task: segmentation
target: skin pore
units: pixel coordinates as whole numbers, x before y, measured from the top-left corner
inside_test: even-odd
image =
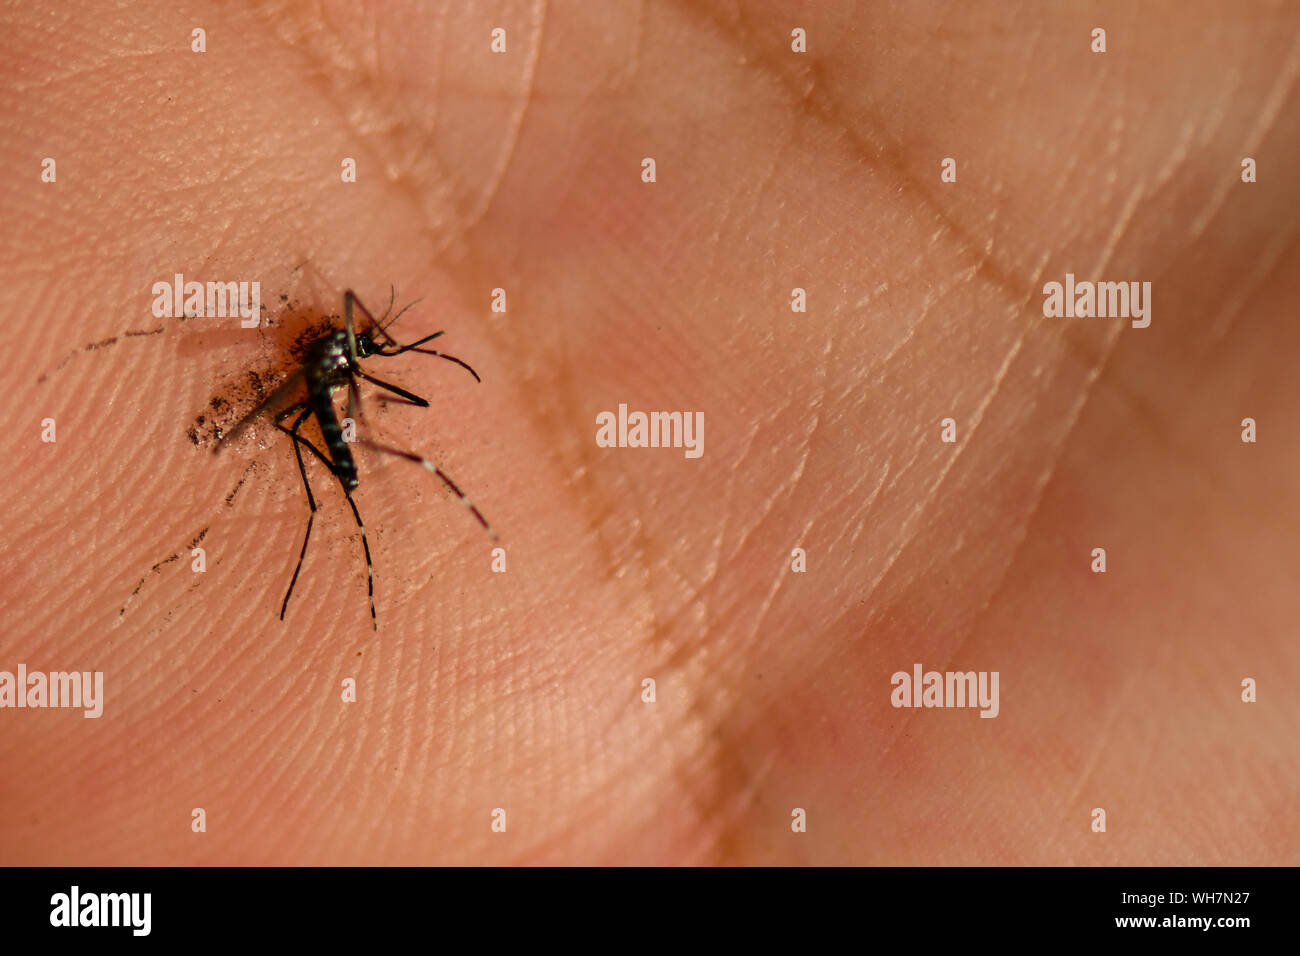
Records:
[[[162,3],[5,11],[3,308],[10,328],[4,415],[10,496],[0,568],[0,669],[104,671],[104,712],[0,710],[0,861],[17,864],[625,863],[1272,864],[1295,862],[1297,780],[1294,543],[1298,524],[1296,330],[1300,16],[1286,5],[947,3],[743,3],[266,4],[190,12]],[[427,472],[361,451],[357,497],[374,556],[378,633],[371,632],[359,538],[337,482],[308,462],[321,511],[286,620],[277,619],[308,511],[288,440],[265,423],[217,457],[185,432],[217,395],[238,403],[247,369],[285,369],[284,345],[314,315],[337,313],[349,286],[374,310],[423,298],[392,330],[404,343],[445,328],[439,347],[472,363],[484,382],[431,357],[371,358],[373,373],[430,399],[431,409],[366,405],[384,440],[437,459],[501,533],[508,571],[491,573],[493,543]],[[260,332],[152,318],[152,284],[178,273],[200,280],[258,279],[273,326]],[[1108,318],[1044,318],[1041,287],[1065,277],[1153,283],[1150,328]],[[889,675],[924,668],[1000,672],[1000,711],[894,709]],[[596,415],[618,408],[704,412],[705,450],[597,448]],[[792,27],[807,29],[808,53],[790,52]],[[57,183],[40,183],[41,158],[56,158]],[[1244,156],[1258,161],[1258,183],[1239,181]],[[1244,677],[1259,681],[1258,703],[1240,701]],[[1095,26],[1108,30],[1107,53],[1089,50]],[[507,52],[490,52],[492,28],[506,28]],[[957,182],[939,181],[944,157],[957,159]],[[1258,422],[1259,442],[1240,441],[1244,417]],[[56,419],[57,442],[39,441],[42,419]],[[197,540],[208,570],[190,569]]]

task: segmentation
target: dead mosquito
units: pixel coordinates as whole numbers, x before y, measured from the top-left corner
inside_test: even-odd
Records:
[[[375,356],[390,357],[410,352],[436,356],[461,366],[481,382],[475,370],[459,358],[421,346],[445,333],[440,331],[403,346],[386,331],[411,305],[391,317],[392,299],[382,320],[376,320],[350,288],[344,295],[345,329],[331,329],[303,345],[301,365],[262,402],[219,439],[213,451],[218,452],[263,414],[270,414],[273,425],[290,436],[310,509],[302,547],[279,614],[283,620],[307,552],[317,506],[308,478],[302,452],[304,448],[314,454],[338,480],[360,529],[365,559],[372,626],[377,631],[372,559],[364,525],[352,495],[359,483],[356,465],[331,397],[338,388],[348,387],[347,417],[355,423],[361,412],[358,380],[362,379],[384,390],[383,400],[428,408],[429,401],[400,387],[370,375],[361,365],[361,360]],[[416,453],[358,437],[354,441],[370,449],[411,461],[432,472],[458,497],[495,541],[496,533],[455,482],[437,464]],[[323,451],[299,432],[301,428],[314,415],[327,451]],[[353,317],[354,305],[369,323],[365,330],[356,330]],[[305,399],[289,401],[296,391],[300,396],[305,389]]]

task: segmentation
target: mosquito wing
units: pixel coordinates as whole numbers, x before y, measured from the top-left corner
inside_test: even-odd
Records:
[[[306,371],[300,367],[274,389],[270,395],[256,407],[242,418],[227,432],[223,434],[214,447],[214,453],[218,452],[228,443],[243,433],[254,420],[284,404],[296,388],[302,384]]]

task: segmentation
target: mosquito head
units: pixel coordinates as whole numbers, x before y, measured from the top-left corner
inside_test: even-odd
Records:
[[[425,336],[414,342],[407,344],[400,343],[387,334],[382,327],[376,327],[378,334],[385,341],[376,342],[374,335],[370,332],[355,334],[357,359],[377,355],[389,357],[409,352],[432,355],[454,363],[467,370],[476,380],[482,381],[476,371],[465,362],[456,357],[433,349],[421,348],[420,346],[443,335],[445,331],[439,331]]]
[[[364,358],[376,354],[380,352],[380,348],[375,342],[371,335],[363,332],[360,332],[355,334],[356,353],[358,358]]]

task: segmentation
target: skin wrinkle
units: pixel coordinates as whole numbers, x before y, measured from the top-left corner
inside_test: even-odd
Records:
[[[581,817],[575,817],[566,824],[552,830],[530,832],[528,845],[517,854],[518,858],[537,862],[544,865],[550,860],[564,860],[568,854],[559,850],[571,851],[574,847],[584,845],[589,822]],[[598,781],[594,790],[589,791],[589,799],[593,806],[614,805],[622,795],[616,788],[623,782],[613,777],[608,777],[602,781]],[[605,793],[610,794],[606,800],[599,799]]]
[[[711,859],[715,862],[727,862],[737,858],[736,844],[739,839],[735,824],[754,803],[760,784],[768,776],[776,758],[770,752],[764,764],[755,770],[742,763],[737,745],[729,742],[726,727],[731,711],[724,705],[713,707],[714,715],[697,714],[701,729],[713,728],[712,734],[716,744],[711,753],[711,772],[703,775],[710,789],[725,795],[718,797],[699,797],[697,803],[706,822],[706,832],[698,860]],[[767,496],[758,518],[743,531],[740,541],[731,549],[733,556],[740,554],[745,544],[773,511],[778,498],[788,499],[800,481],[811,453],[811,439],[820,424],[820,401],[812,403],[814,418],[805,435],[795,473],[782,483],[785,494],[779,489]],[[784,579],[784,572],[778,573],[749,630],[749,644],[753,644],[759,636],[766,615]],[[707,596],[717,578],[716,572],[685,602],[684,609],[697,601],[708,609]],[[724,781],[740,782],[740,790],[727,797]],[[769,425],[792,407],[788,404],[767,417]],[[810,516],[803,531],[805,536],[816,521]],[[675,623],[676,615],[668,623]]]
[[[337,748],[341,735],[330,732],[330,716],[322,711],[319,719],[301,731],[299,744],[285,763],[284,771],[288,773],[288,765],[300,765],[305,764],[317,765],[327,750],[331,752],[330,766],[337,765]],[[327,679],[321,679],[320,686],[326,698],[334,693],[338,693],[338,685]],[[307,784],[300,776],[289,776],[291,795]],[[358,745],[364,747],[364,740],[359,740]]]
[[[1097,101],[1103,90],[1107,88],[1107,82],[1112,68],[1107,61],[1100,65],[1098,74],[1090,87],[1090,97],[1083,109],[1079,111],[1079,123],[1083,124],[1088,116],[1095,115]],[[1071,150],[1068,155],[1062,177],[1063,181],[1072,181],[1082,160],[1082,152],[1077,150]],[[1075,132],[1076,136],[1080,134],[1080,127],[1076,125]]]
[[[1008,558],[1003,564],[997,580],[972,621],[962,632],[948,656],[943,669],[950,668],[975,630],[981,616],[1001,587],[1006,575],[1027,539],[1030,524],[1041,503],[1046,486],[1059,463],[1075,426],[1079,420],[1096,383],[1118,344],[1124,325],[1115,325],[1107,331],[1101,358],[1087,376],[1086,384],[1067,417],[1067,424],[1063,434],[1055,443],[1050,462],[1034,483],[1034,493],[1025,517],[1017,522],[1015,536]],[[1110,234],[1092,274],[1101,275],[1109,263],[1123,233],[1127,228],[1144,190],[1143,182],[1139,182],[1132,191]],[[996,393],[1012,361],[1031,330],[1042,326],[1038,320],[1026,326],[999,372],[992,390],[979,408],[975,423],[971,428],[971,437]],[[960,446],[939,478],[941,484],[964,446]],[[905,726],[913,715],[909,712],[902,722]],[[1034,281],[1034,286],[1041,278],[1041,273]],[[890,745],[898,739],[896,733]]]
[[[706,573],[706,580],[715,579],[724,560],[723,552],[728,535],[731,529],[732,515],[735,504],[735,491],[742,464],[749,455],[755,438],[762,426],[756,423],[742,440],[742,446],[736,460],[736,465],[726,476],[726,483],[719,513],[721,520],[717,531],[713,534],[711,543],[713,555]]]
[[[98,74],[107,70],[113,71],[110,79],[118,80],[121,63],[136,59],[156,57],[176,56],[176,50],[157,50],[159,51],[135,53],[106,52],[100,62],[72,67],[63,67],[60,73],[46,77],[39,81],[23,85],[20,78],[14,85],[14,91],[25,96],[36,93],[44,89],[66,81],[79,80],[90,81]],[[88,44],[87,49],[98,48]],[[102,85],[103,81],[89,85]]]
[[[440,106],[444,99],[444,70],[447,29],[446,24],[448,6],[441,4],[435,4],[431,31],[438,43],[431,45],[433,63],[429,73],[431,80],[431,88],[428,95],[429,125],[429,139],[435,142],[438,138],[441,115]]]
[[[805,436],[805,443],[794,473],[787,478],[783,478],[781,485],[765,497],[757,509],[757,513],[752,521],[747,524],[742,523],[739,539],[732,547],[728,557],[729,562],[739,558],[753,534],[761,527],[777,506],[779,499],[789,498],[792,491],[796,488],[806,466],[810,453],[807,441],[811,434]],[[693,594],[697,595],[706,593],[720,576],[715,572],[707,577]],[[772,426],[777,415],[789,410],[791,406],[786,405],[774,415],[768,416],[766,424]],[[741,472],[742,458],[733,470],[733,475]],[[761,430],[763,425],[758,425],[756,431]]]
[[[650,549],[643,522],[636,517],[639,508],[634,506],[628,522],[632,531],[627,545],[631,552],[610,564],[622,572],[631,566],[639,569],[634,586],[637,590],[637,605],[646,609],[648,620],[644,622],[642,641],[655,656],[665,655],[654,670],[660,672],[681,671],[685,680],[692,652],[690,648],[675,641],[669,636],[670,629],[680,616],[690,610],[692,603],[689,598],[666,621],[662,620],[655,593],[652,563],[649,558]],[[698,755],[707,744],[708,722],[692,698],[677,734],[678,739],[690,742],[685,753],[673,767],[685,767],[691,760],[690,754]],[[707,814],[708,798],[700,796],[700,785],[691,786],[692,780],[686,777],[683,781],[683,791],[702,816]],[[631,483],[625,468],[619,468],[626,484]],[[584,445],[580,454],[590,458],[591,453]],[[593,526],[597,539],[601,537],[598,529]],[[670,559],[665,555],[665,563]]]
[[[1140,180],[1133,188],[1118,215],[1099,256],[1099,260],[1090,273],[1095,276],[1101,276],[1109,265],[1114,252],[1124,232],[1128,227],[1145,191],[1145,182]],[[1114,347],[1120,331],[1125,327],[1121,324],[1109,330],[1103,354],[1102,363]]]
[[[752,644],[758,637],[761,627],[762,619],[767,613],[787,576],[784,565],[781,565],[778,573],[774,575],[773,582],[760,604],[755,623],[750,629],[749,636]],[[861,530],[865,525],[865,515],[869,512],[877,497],[888,473],[888,463],[874,489],[861,506],[863,517],[857,524],[859,530],[854,532],[848,543],[850,548],[861,534]],[[857,491],[868,478],[865,471],[845,493],[841,495],[833,502],[825,506],[824,511],[831,512],[843,501],[854,498]],[[799,541],[807,540],[818,519],[818,515],[812,515],[805,523],[795,540]]]
[[[768,496],[758,517],[742,534],[741,538],[732,549],[731,560],[735,561],[739,557],[749,539],[762,523],[769,517],[776,506],[777,499],[789,500],[798,486],[812,453],[811,444],[821,418],[816,410],[821,404],[816,402],[811,405],[814,418],[803,439],[803,450],[794,473],[783,486]],[[760,605],[753,624],[750,628],[749,640],[752,644],[758,637],[765,616],[787,575],[783,563],[774,574],[773,581]],[[816,521],[815,516],[809,516],[797,540],[804,541]],[[716,571],[704,584],[711,585],[718,577]]]
[[[398,805],[409,799],[409,794],[401,787],[379,786],[379,781],[393,774],[400,779],[409,769],[403,765],[413,749],[409,743],[414,740],[414,722],[409,719],[399,720],[396,734],[389,728],[387,721],[380,722],[378,736],[383,739],[371,745],[370,749],[375,765],[367,778],[373,782],[372,789],[375,793],[374,803],[380,807],[380,817],[383,821],[383,827],[379,836],[379,842],[392,850],[400,847],[400,834],[410,832],[420,824],[419,818]],[[396,766],[390,766],[388,759],[381,759],[379,755],[388,755],[398,753]],[[405,746],[394,744],[395,740],[407,742]]]
[[[936,288],[927,288],[920,310],[919,318],[910,324],[902,339],[892,346],[883,358],[873,360],[864,373],[864,377],[873,378],[877,384],[883,381],[886,370],[891,368],[890,363],[901,350],[911,342],[917,331],[921,329],[935,308],[962,280],[956,279],[950,283],[940,285]],[[856,383],[846,386],[846,392],[852,389]]]
[[[683,792],[691,802],[700,820],[705,821],[701,827],[701,859],[711,856],[720,862],[734,856],[735,836],[730,818],[725,816],[726,798],[724,781],[744,780],[747,776],[734,748],[726,744],[724,726],[726,707],[715,690],[711,708],[698,694],[690,696],[684,723],[688,724],[685,739],[694,742],[686,757],[673,765]],[[699,653],[708,647],[701,641],[683,643],[672,639],[669,634],[680,618],[698,606],[703,606],[707,617],[709,581],[694,595],[684,595],[680,607],[665,620],[660,620],[651,586],[650,563],[647,559],[648,549],[642,545],[636,548],[643,569],[644,593],[651,616],[651,648],[657,652],[665,647],[670,651],[658,670],[679,670],[689,686],[700,687],[709,686],[709,681],[700,679],[697,673],[701,664]],[[692,761],[705,768],[693,775],[687,769]],[[644,540],[643,526],[638,523],[638,538]],[[656,566],[667,569],[666,562]]]
[[[260,783],[263,773],[250,774],[242,799],[234,802],[243,813],[233,818],[232,823],[238,827],[256,827],[261,820],[282,818],[295,812],[304,812],[313,816],[338,804],[336,797],[340,786],[336,783],[333,792],[321,788],[318,781],[289,776],[288,792],[277,791],[273,785],[269,786]],[[240,862],[246,864],[260,864],[301,853],[302,848],[297,838],[281,827],[271,827],[268,841],[251,852],[246,852]],[[341,781],[350,776],[348,764],[333,759],[328,766],[334,781]],[[308,787],[311,800],[294,800],[296,793]],[[354,746],[358,748],[363,745],[360,736]]]
[[[889,462],[885,461],[880,478],[868,499],[862,505],[862,513],[856,528],[848,542],[851,551],[856,544],[858,540],[865,531],[868,526],[867,520],[889,474],[890,468]]]
[[[1093,369],[1083,390],[1074,404],[1066,431],[1056,445],[1057,452],[1052,461],[1035,483],[1036,493],[1025,518],[1019,525],[1020,530],[1009,557],[1001,569],[997,583],[990,591],[970,625],[964,628],[943,669],[950,668],[971,635],[976,632],[979,621],[1002,587],[1009,569],[1027,538],[1029,524],[1041,503],[1043,493],[1064,452],[1069,436],[1079,419],[1095,384],[1118,339],[1119,327],[1110,334],[1110,346],[1104,352],[1103,358]],[[882,749],[882,758],[892,751],[896,743],[908,734],[917,713],[908,708],[901,716],[896,730],[885,742]],[[887,566],[869,587],[865,600],[869,600],[897,558],[915,536],[915,532],[905,541],[896,547]],[[997,380],[1000,382],[1029,330],[1027,328],[1017,341],[1017,346],[1005,361]],[[945,478],[955,461],[955,454],[939,478],[939,484]],[[980,408],[980,418],[994,395],[990,393]],[[938,488],[937,483],[924,501],[931,501]],[[840,617],[848,613],[847,608]]]
[[[1088,374],[1084,388],[1069,414],[1066,430],[1056,445],[1057,452],[1045,472],[1045,478],[1040,478],[1035,485],[1039,493],[1032,502],[1011,555],[1012,562],[1025,539],[1028,525],[1041,502],[1041,493],[1059,462],[1065,446],[1087,403],[1096,383],[1117,346],[1123,326],[1117,325],[1107,331],[1101,357]],[[1108,266],[1124,230],[1128,227],[1143,191],[1143,185],[1140,181],[1134,188],[1110,234],[1092,274],[1101,275],[1104,269]],[[1032,285],[1036,286],[1042,277],[1041,268]],[[1023,342],[1027,329],[1018,342]],[[1010,560],[1003,570],[1003,574],[1010,565]]]
[[[1296,232],[1292,231],[1277,237],[1259,258],[1248,279],[1241,288],[1234,292],[1222,309],[1221,317],[1217,320],[1211,333],[1211,343],[1216,344],[1222,342],[1243,307],[1265,282],[1272,277],[1284,253],[1290,250],[1296,239]]]
[[[1254,156],[1275,124],[1283,106],[1295,88],[1297,80],[1300,76],[1300,34],[1293,41],[1286,60],[1278,71],[1277,79],[1272,87],[1256,121],[1246,136],[1243,148],[1243,156]],[[1229,193],[1239,183],[1239,176],[1225,176],[1219,178],[1219,184],[1206,207],[1194,221],[1191,228],[1191,238],[1199,238],[1221,210]]]
[[[812,440],[820,425],[820,409],[825,401],[825,389],[823,384],[821,397],[808,404],[813,416],[811,424],[807,427],[802,442],[802,450],[793,472],[764,502],[759,516],[742,534],[740,539],[733,548],[731,556],[733,561],[739,557],[745,545],[756,530],[775,508],[778,498],[789,499],[793,497],[805,471],[812,452]],[[785,574],[783,567],[762,603],[755,623],[751,630],[750,638],[754,638]],[[816,520],[811,517],[802,530],[800,540],[804,540]],[[825,361],[830,349],[830,339],[823,353],[822,376],[824,380]],[[791,404],[782,408],[778,414],[790,410]],[[768,416],[768,424],[772,424],[776,415]]]
[[[752,535],[776,506],[777,499],[782,497],[782,490],[794,490],[807,462],[808,453],[805,445],[805,451],[793,476],[783,481],[782,486],[770,494],[759,508],[760,514],[741,533],[740,539],[732,548],[728,560],[737,558]],[[685,576],[678,575],[679,583],[686,584],[688,591],[684,598],[684,608],[690,606],[691,602],[702,599],[711,592],[712,586],[717,580],[720,563],[715,560],[712,569],[699,585],[689,585]],[[745,459],[749,455],[754,439],[764,425],[760,422],[752,430],[740,457],[728,480],[728,487],[734,487],[734,476],[740,473]],[[793,407],[793,403],[789,403],[766,415],[766,424],[770,426]],[[676,623],[678,614],[674,614],[669,621]],[[726,513],[723,522],[729,521]],[[816,428],[816,420],[811,427]],[[724,533],[728,526],[724,523]],[[718,540],[724,540],[720,534]]]
[[[641,56],[645,33],[645,25],[644,25],[647,0],[639,0],[636,10],[635,31],[635,40],[633,48],[633,54],[629,63],[625,79],[628,82],[634,80],[640,71]]]
[[[1118,692],[1113,696],[1111,704],[1102,720],[1102,727],[1081,770],[1077,784],[1067,800],[1060,804],[1060,819],[1064,820],[1077,811],[1077,804],[1085,786],[1096,770],[1102,755],[1107,749],[1107,742],[1111,738],[1115,724],[1122,710],[1122,702],[1130,696],[1130,691],[1143,673],[1135,668],[1129,674]],[[1071,859],[1068,864],[1072,865],[1076,862]]]
[[[524,77],[521,101],[513,113],[502,149],[502,154],[494,170],[475,210],[465,217],[462,227],[462,233],[473,229],[481,220],[493,202],[513,158],[525,117],[535,94],[536,69],[542,45],[548,4],[548,0],[535,0],[532,6],[533,16],[530,26],[533,39],[524,68]]]
[[[757,643],[765,619],[771,607],[782,587],[788,579],[787,571],[784,564],[779,564],[772,574],[770,583],[760,602],[754,618],[754,622],[749,631],[747,643],[751,645]],[[817,519],[810,516],[804,523],[796,539],[798,541],[807,540],[809,534]]]
[[[975,272],[1009,293],[1013,300],[1025,292],[1015,284],[1013,275],[1007,272],[994,260],[981,254],[973,236],[953,219],[936,196],[915,177],[906,161],[903,146],[883,133],[889,127],[872,111],[863,106],[863,126],[877,132],[878,140],[847,121],[837,100],[830,93],[821,75],[822,63],[807,53],[808,65],[802,68],[808,82],[803,90],[795,89],[790,71],[752,42],[741,18],[736,24],[724,24],[712,10],[678,2],[679,12],[707,22],[715,39],[734,43],[750,69],[777,80],[795,99],[805,117],[842,134],[858,160],[873,169],[889,173],[898,183],[900,192],[916,197],[920,205],[933,215],[941,231],[952,237],[955,247],[972,258]]]
[[[744,786],[751,776],[741,759],[736,735],[730,733],[724,717],[728,710],[728,701],[718,699],[710,709],[698,696],[692,698],[689,711],[693,719],[702,723],[708,732],[697,758],[699,769],[692,774],[684,762],[676,775],[691,798],[701,823],[698,829],[699,859],[724,865],[738,856],[735,808],[737,799],[719,781],[731,781],[733,785]],[[696,686],[707,686],[707,682],[697,680]]]
[[[764,170],[759,174],[757,182],[748,192],[752,199],[748,206],[746,222],[752,222],[762,202],[776,180],[777,171],[782,168],[782,160],[790,148],[791,142],[789,136],[775,135],[771,159]],[[712,251],[716,262],[717,246]],[[789,132],[790,126],[785,126],[785,132]]]
[[[311,732],[317,729],[307,708],[301,708],[302,714],[284,714],[277,720],[264,724],[260,744],[267,752],[248,777],[247,800],[241,801],[247,810],[250,824],[259,818],[276,816],[272,803],[275,795],[281,795],[281,802],[291,807],[296,803],[293,799],[295,791],[315,786],[315,782],[306,781],[296,771]],[[276,839],[270,846],[259,848],[259,858],[269,860],[289,846],[287,835],[277,834]],[[267,742],[293,740],[290,751],[284,759],[272,758]],[[329,806],[317,790],[313,795],[319,806]],[[285,708],[290,712],[296,708]]]
[[[396,111],[400,106],[377,92],[377,64],[372,56],[369,73],[353,55],[346,64],[337,55],[325,64],[326,52],[319,42],[311,42],[302,30],[303,17],[289,15],[289,7],[262,9],[262,17],[270,25],[267,31],[281,41],[283,54],[313,64],[316,68],[306,74],[318,89],[317,104],[335,115],[343,127],[352,131],[352,143],[374,142],[382,137],[397,141],[397,151],[424,157],[432,166],[429,183],[448,182],[453,177],[437,161],[436,152],[409,141],[405,125]],[[423,233],[430,242],[432,260],[436,261],[449,247],[454,237],[465,233],[454,202],[448,202],[446,190],[441,188],[424,189],[408,175],[388,179],[389,186],[403,197],[410,208],[420,209],[424,216]],[[381,153],[372,148],[367,151],[355,150],[359,164],[382,170],[386,169]],[[351,51],[351,46],[343,34],[336,30],[331,35],[334,52]],[[283,32],[289,22],[298,28],[297,39],[308,42],[305,49]],[[347,69],[353,80],[352,88],[348,91],[343,77],[336,77],[335,72]],[[323,33],[322,29],[312,29],[313,38]],[[362,126],[361,117],[371,120],[368,126]],[[374,44],[368,44],[362,48],[374,52]]]
[[[307,761],[302,760],[307,753],[321,754],[331,739],[329,718],[322,709],[311,707],[285,708],[278,717],[261,723],[264,734],[262,763],[254,777],[266,781],[265,791],[274,793],[284,789],[288,797],[307,785],[295,769]],[[294,686],[297,668],[284,667],[274,678],[272,685]],[[287,751],[275,752],[265,745],[265,740],[291,741]],[[323,687],[328,685],[323,676],[315,682]],[[328,699],[328,695],[317,695],[317,699]]]
[[[771,774],[776,765],[777,755],[774,750],[768,750],[757,768],[747,768],[745,774],[732,802],[729,813],[723,819],[742,819],[749,809],[758,803],[762,784]]]
[[[626,546],[635,548],[635,541],[622,545],[610,538],[609,526],[614,515],[619,514],[614,502],[630,484],[626,470],[620,469],[622,488],[606,492],[594,477],[599,471],[595,447],[574,436],[564,451],[578,458],[577,468],[572,471],[574,479],[564,483],[563,489],[568,492],[570,506],[575,513],[587,518],[586,537],[598,550],[602,565],[615,570],[616,576],[622,576],[628,560],[623,553]],[[563,435],[568,433],[561,423],[582,420],[583,403],[577,395],[571,366],[566,362],[557,363],[552,378],[543,380],[534,366],[516,361],[526,387],[534,394],[540,393],[549,399],[528,404],[539,429],[548,434]],[[559,355],[580,354],[566,325],[560,324],[555,327],[561,337]],[[640,589],[641,604],[650,610],[651,619],[642,626],[650,634],[654,634],[653,604],[648,586],[643,584]],[[641,522],[634,510],[625,520],[634,532]],[[553,453],[556,464],[562,466],[563,461],[558,450]],[[643,563],[641,570],[643,577],[649,574]],[[498,348],[510,348],[496,340]]]
[[[271,724],[264,720],[242,723],[232,721],[241,699],[239,689],[244,671],[236,670],[233,674],[228,693],[237,704],[224,714],[228,742],[227,749],[252,755],[247,776],[250,780],[262,780],[268,776],[268,769],[274,770],[273,764],[280,761],[283,755],[267,745],[269,741],[283,739],[281,732],[295,721],[309,719],[305,709],[287,708],[271,717]],[[257,667],[273,673],[272,686],[292,685],[301,675],[300,668],[285,666],[276,667],[276,657],[263,650],[256,655]],[[183,746],[185,737],[181,736],[174,745]],[[246,709],[250,712],[257,710],[255,706]],[[284,711],[300,710],[297,714]]]
[[[920,513],[933,502],[964,449],[973,437],[987,409],[993,400],[1011,365],[1019,353],[1029,329],[1026,328],[1006,357],[996,376],[992,387],[977,409],[973,421],[968,427],[966,440],[960,442],[946,463],[937,479],[914,510],[904,527],[904,532],[915,525]],[[885,567],[873,581],[866,593],[865,599],[870,601],[880,583],[890,572],[897,560],[915,539],[920,530],[915,528],[893,551]],[[920,712],[908,708],[901,717],[897,730],[886,742],[881,755],[887,754]],[[957,657],[974,629],[974,620],[968,627],[964,628],[947,657],[946,670]],[[1014,557],[1017,544],[1000,572],[1004,576]],[[1024,540],[1023,532],[1019,541]],[[991,593],[997,592],[996,586]]]
[[[578,458],[577,467],[561,487],[575,513],[587,519],[584,539],[597,549],[602,566],[614,569],[617,575],[626,566],[622,556],[623,549],[607,529],[617,511],[613,503],[619,490],[606,491],[594,479],[597,469],[595,448],[574,437],[565,452]],[[531,412],[539,428],[549,434],[565,434],[559,422],[580,420],[581,403],[574,391],[572,376],[564,374],[571,369],[567,364],[559,364],[552,379],[543,383],[537,371],[526,365],[519,367],[525,386],[547,398],[531,403]],[[561,337],[561,355],[575,354],[567,328],[560,324],[557,329]],[[558,450],[552,454],[556,465],[562,467],[563,461]],[[634,526],[638,520],[634,511],[626,520]],[[643,603],[648,603],[649,593],[643,589]],[[623,488],[629,484],[623,471]],[[646,626],[653,631],[653,619]],[[579,507],[584,501],[587,507]]]
[[[1042,499],[1042,492],[1059,462],[1068,438],[1081,416],[1084,405],[1094,392],[1093,387],[1113,353],[1121,328],[1116,328],[1108,337],[1108,342],[1103,357],[1089,377],[1087,387],[1068,416],[1070,424],[1051,465],[1035,484],[1034,505],[1019,536],[1016,547],[1017,553],[1027,537],[1028,525],[1032,520]],[[1105,745],[1122,701],[1127,694],[1135,678],[1130,677],[1116,699],[1116,703],[1107,716],[1103,732],[1091,754],[1073,794],[1065,806],[1072,806],[1078,798],[1086,782],[1095,771],[1101,753]],[[1094,273],[1099,275],[1106,266],[1119,240],[1119,234],[1128,224],[1143,189],[1140,182],[1131,194],[1122,215],[1116,225]],[[996,590],[1002,589],[1007,569],[1015,562],[1014,553],[1010,563],[1004,568]],[[991,603],[994,594],[980,610],[981,616]],[[972,633],[975,629],[973,624],[966,634]]]
[[[1004,564],[995,583],[966,628],[941,669],[950,670],[972,635],[979,631],[979,626],[1008,581],[1007,575],[1016,562],[1028,538],[1029,531],[1041,505],[1047,486],[1055,474],[1064,455],[1069,438],[1081,416],[1088,397],[1092,392],[1091,386],[1093,379],[1079,397],[1067,417],[1069,421],[1065,432],[1056,446],[1055,453],[1036,479],[1032,490],[1030,506],[1023,521],[1018,523],[1008,559]],[[886,749],[891,748],[898,738],[897,733],[889,742]],[[910,711],[903,716],[903,724],[907,722],[912,715]]]
[[[910,323],[903,337],[889,349],[883,359],[874,360],[864,373],[864,377],[872,380],[879,385],[883,380],[887,369],[892,367],[888,364],[901,350],[909,344],[930,313],[934,300],[928,295],[922,303],[919,316],[916,322]],[[857,382],[849,382],[845,387],[842,397],[847,395],[857,390]]]
[[[624,794],[630,781],[618,775],[606,775],[599,777],[587,774],[588,779],[581,780],[577,789],[587,804],[595,808],[611,806],[619,802],[619,798],[631,799],[630,795]],[[582,762],[585,768],[597,767],[607,765],[613,757],[605,736],[595,735],[587,741],[588,746],[596,748],[590,759]],[[647,759],[661,759],[670,765],[679,759],[673,750],[678,744],[671,734],[666,733],[659,736],[658,758],[647,755]],[[585,830],[587,821],[585,815],[577,815],[574,824],[563,832],[567,835]],[[539,846],[546,847],[562,842],[560,835],[548,836]],[[628,698],[624,709],[635,706],[643,707],[638,698]],[[645,820],[653,819],[652,814],[643,814]],[[661,718],[660,727],[666,726]],[[529,852],[534,859],[536,854]]]
[[[828,517],[845,502],[855,502],[861,515],[857,523],[859,530],[855,531],[848,543],[852,545],[857,539],[866,523],[866,518],[884,485],[889,472],[889,463],[885,462],[875,486],[869,495],[863,501],[857,498],[858,491],[869,479],[871,473],[865,470],[860,474],[849,488],[837,495],[835,499],[823,505],[821,517]],[[847,522],[841,522],[837,533],[842,535],[848,527]]]
[[[727,475],[725,496],[720,513],[722,522],[718,531],[714,536],[714,557],[700,590],[710,585],[719,575],[724,562],[722,553],[731,528],[734,494],[738,476],[743,473],[745,461],[751,456],[754,442],[766,423],[756,421],[749,429],[747,434],[743,439],[742,445],[734,466]],[[733,547],[725,560],[734,560],[740,547]]]
[[[1004,359],[996,373],[991,388],[977,407],[970,423],[963,430],[966,436],[960,440],[935,479],[906,519],[900,532],[903,540],[894,547],[883,569],[873,580],[866,592],[866,598],[870,600],[879,584],[890,572],[896,561],[911,544],[919,532],[918,524],[925,511],[934,501],[951,470],[974,437],[987,409],[1014,360],[1020,352],[1027,330],[1022,333]]]
[[[1186,164],[1190,151],[1190,146],[1196,135],[1196,125],[1190,120],[1183,124],[1182,133],[1169,158],[1154,177],[1154,182],[1149,192],[1151,198],[1159,195],[1166,186],[1173,182],[1174,174]]]

